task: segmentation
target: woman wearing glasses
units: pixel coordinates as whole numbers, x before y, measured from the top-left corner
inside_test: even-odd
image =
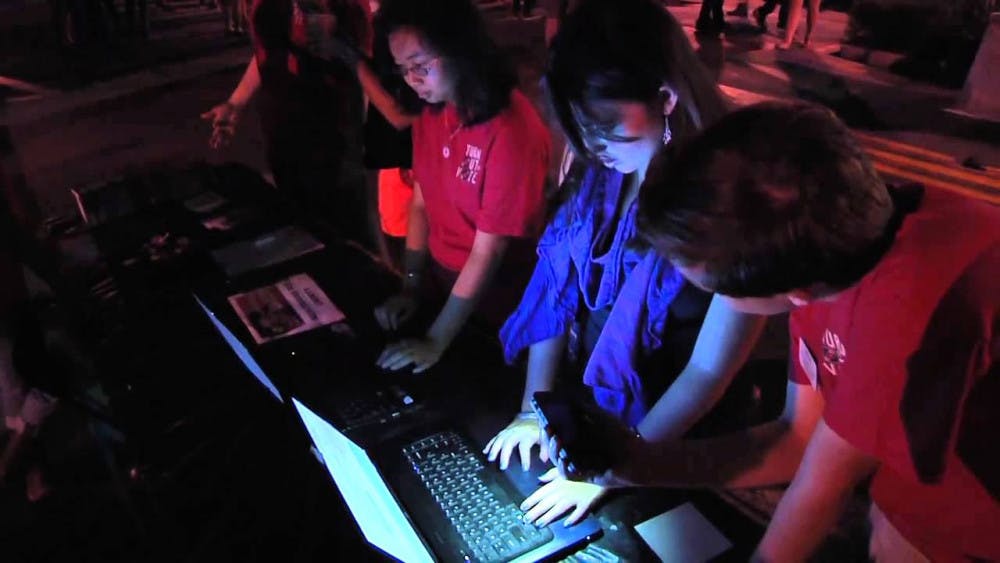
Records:
[[[529,101],[515,89],[516,76],[486,32],[480,13],[469,0],[391,0],[381,3],[376,24],[387,33],[389,48],[402,76],[427,106],[413,124],[413,175],[415,186],[407,233],[403,291],[376,308],[375,316],[382,327],[393,332],[413,315],[427,287],[446,301],[422,337],[402,340],[388,345],[377,361],[385,369],[399,369],[410,366],[418,373],[433,365],[474,312],[496,327],[512,310],[529,275],[535,238],[543,222],[544,186],[550,154],[550,135]]]
[[[521,302],[501,331],[505,355],[511,363],[527,348],[527,376],[520,414],[488,444],[484,452],[506,469],[515,448],[525,469],[530,466],[530,451],[540,438],[539,420],[530,407],[534,392],[555,389],[559,372],[568,375],[561,384],[583,385],[598,404],[652,441],[676,439],[688,432],[718,402],[764,326],[762,319],[737,313],[685,281],[675,268],[636,239],[636,198],[652,157],[666,145],[687,139],[725,113],[725,101],[694,55],[679,24],[653,0],[585,0],[564,22],[552,45],[546,79],[550,102],[568,141],[582,164],[563,184],[564,200],[538,243],[538,264]],[[579,520],[604,491],[595,485],[563,480],[552,470],[542,478],[549,482],[523,502],[528,518],[545,525],[569,510],[568,524]],[[547,448],[541,448],[542,462],[547,460]]]

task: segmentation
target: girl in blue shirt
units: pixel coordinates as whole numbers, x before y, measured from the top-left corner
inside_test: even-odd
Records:
[[[762,318],[740,314],[686,283],[678,271],[635,238],[636,197],[650,162],[658,149],[691,136],[724,114],[727,104],[695,56],[680,26],[669,13],[652,0],[586,1],[567,20],[552,44],[546,84],[550,101],[571,148],[580,161],[563,186],[565,197],[538,244],[538,263],[518,308],[501,329],[505,357],[512,362],[527,348],[527,376],[520,414],[487,445],[485,452],[505,469],[516,447],[525,470],[530,466],[530,450],[539,442],[540,428],[529,402],[535,392],[554,388],[563,358],[574,359],[599,406],[636,428],[647,442],[679,439],[716,403],[747,356],[763,326]],[[544,525],[572,509],[567,523],[578,522],[604,491],[593,484],[563,480],[552,470],[541,479],[548,483],[524,502],[528,517]],[[539,455],[546,462],[546,448]]]

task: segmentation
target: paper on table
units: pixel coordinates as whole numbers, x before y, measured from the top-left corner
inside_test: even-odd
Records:
[[[308,274],[299,274],[273,284],[229,297],[229,301],[257,344],[296,334],[344,320],[345,316]]]
[[[661,561],[672,563],[698,563],[706,561],[723,553],[732,547],[731,542],[720,532],[690,503],[686,503],[635,526],[637,532],[651,548]]]

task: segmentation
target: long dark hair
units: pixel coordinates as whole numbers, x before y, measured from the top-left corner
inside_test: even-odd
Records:
[[[602,116],[591,114],[593,102],[602,101],[628,101],[645,103],[660,112],[666,97],[660,90],[665,84],[678,95],[678,103],[669,120],[674,139],[685,140],[718,119],[728,110],[724,98],[692,50],[680,25],[659,3],[651,0],[585,0],[566,20],[552,43],[545,82],[552,109],[569,143],[579,155],[589,159],[593,159],[584,142],[584,137],[612,124]],[[587,124],[580,124],[580,113],[586,118]]]
[[[513,68],[487,32],[485,23],[477,8],[468,0],[384,0],[376,17],[377,34],[386,38],[394,31],[404,27],[410,27],[416,30],[428,47],[441,57],[447,72],[453,78],[455,86],[455,105],[464,124],[471,125],[491,119],[509,106],[511,93],[517,82]]]

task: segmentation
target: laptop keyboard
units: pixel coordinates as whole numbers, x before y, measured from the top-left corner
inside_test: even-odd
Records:
[[[467,559],[489,563],[507,561],[545,544],[554,537],[550,530],[537,528],[523,520],[524,514],[504,492],[489,486],[484,475],[487,466],[476,454],[465,439],[452,432],[441,432],[415,442],[403,448],[403,454],[466,544]]]
[[[342,419],[344,430],[351,430],[367,425],[386,422],[401,416],[407,411],[417,408],[415,401],[404,391],[396,387],[392,387],[386,390],[379,390],[371,394],[353,398],[348,403],[338,406],[338,413]]]

